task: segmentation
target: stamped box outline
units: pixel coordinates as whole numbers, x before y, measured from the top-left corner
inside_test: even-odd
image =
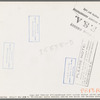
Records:
[[[64,68],[63,80],[63,84],[68,84],[73,85],[75,80],[75,70],[76,62],[76,58],[69,57],[65,57],[65,61]],[[74,59],[75,60],[74,69],[74,77],[73,84],[69,83],[65,83],[64,80],[65,82],[65,76],[66,64],[66,60],[68,59],[72,59],[70,60]]]
[[[88,64],[91,65],[91,69],[90,72],[91,70],[90,74],[89,79],[87,83],[88,84],[75,83],[77,85],[88,87],[89,85],[90,80],[93,67],[95,57],[98,45],[98,41],[94,42],[96,43],[94,52],[93,56],[93,60],[92,63]],[[84,40],[83,38],[81,45],[82,48],[82,45]],[[80,48],[79,56],[80,56],[81,48]],[[80,58],[78,56],[78,59],[77,64]],[[77,74],[77,69],[76,72]],[[93,42],[93,41],[92,40],[92,42]],[[75,76],[75,78],[76,78],[76,77]]]
[[[13,67],[6,67],[8,68],[4,67],[4,58],[5,48],[5,44],[13,44],[13,49],[15,49],[15,43],[11,42],[4,42],[3,45],[3,59],[2,63],[3,61],[2,65],[2,69],[14,69],[14,54],[13,57]]]
[[[29,15],[28,18],[28,42],[40,42],[40,16],[38,15]],[[30,38],[30,17],[39,17],[39,41],[31,41]]]

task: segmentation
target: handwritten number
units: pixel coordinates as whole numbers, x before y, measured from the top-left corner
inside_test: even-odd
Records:
[[[77,16],[75,16],[77,19],[77,23],[83,19]]]
[[[84,21],[84,25],[83,25],[86,29],[89,25],[89,23],[88,22]]]
[[[94,28],[91,29],[92,32],[96,32],[94,31],[98,28],[97,27],[93,27],[93,25],[90,26]]]

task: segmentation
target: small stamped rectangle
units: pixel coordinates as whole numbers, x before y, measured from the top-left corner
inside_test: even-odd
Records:
[[[3,67],[1,68],[6,69],[10,69],[14,68],[14,52],[15,44],[10,42],[5,42],[3,45]]]
[[[82,41],[81,47],[78,59],[76,70],[75,80],[75,84],[82,85],[82,86],[86,86],[86,88],[89,84],[91,73],[93,65],[96,52],[98,44],[98,42],[96,41],[90,40],[86,40],[86,39]]]
[[[29,37],[29,42],[39,42],[40,40],[40,16],[36,15],[32,15],[34,16],[28,16],[28,23]]]
[[[75,76],[75,70],[76,62],[76,58],[72,58],[66,57],[65,60],[64,70],[63,83],[66,84],[74,84]]]

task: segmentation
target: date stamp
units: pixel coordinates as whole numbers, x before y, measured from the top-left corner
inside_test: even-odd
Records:
[[[92,33],[95,33],[100,26],[99,17],[95,14],[94,13],[89,11],[88,9],[84,8],[80,10],[79,8],[75,7],[74,6],[73,11],[74,17],[71,23],[70,22],[70,26],[78,30],[79,31],[83,32],[89,35],[90,36],[94,34]]]

